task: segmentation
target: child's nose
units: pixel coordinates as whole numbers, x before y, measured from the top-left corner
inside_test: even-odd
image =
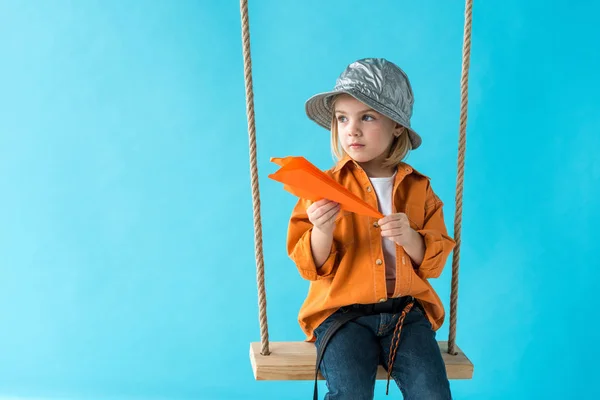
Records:
[[[350,123],[348,127],[348,134],[351,136],[356,136],[360,134],[360,128],[358,124],[356,123]]]

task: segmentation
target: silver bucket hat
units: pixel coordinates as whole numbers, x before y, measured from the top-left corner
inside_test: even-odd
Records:
[[[412,149],[418,148],[422,142],[421,138],[410,126],[414,100],[412,89],[408,78],[405,72],[393,63],[381,58],[366,58],[351,63],[339,77],[333,90],[328,92],[318,94],[310,98],[305,105],[307,116],[318,124],[327,129],[331,129],[332,113],[331,100],[336,95],[344,93],[350,95],[380,113],[384,115],[408,129]]]

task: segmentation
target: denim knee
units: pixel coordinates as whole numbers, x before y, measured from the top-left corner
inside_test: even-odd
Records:
[[[432,400],[452,400],[449,384],[448,380],[439,379],[425,379],[410,383],[408,387],[402,388],[403,395],[405,400],[419,400],[423,399]]]
[[[324,374],[327,380],[326,385],[329,391],[325,394],[324,400],[358,400],[373,399],[374,395],[375,382],[370,383],[366,381],[344,379],[343,376],[328,376]]]

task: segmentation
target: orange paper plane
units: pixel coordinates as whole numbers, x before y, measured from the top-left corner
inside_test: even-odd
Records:
[[[303,157],[290,156],[281,158],[272,158],[269,160],[281,167],[279,170],[272,174],[268,175],[269,178],[284,184],[284,189],[298,197],[313,201],[317,201],[324,198],[339,203],[342,209],[362,215],[369,216],[376,218],[383,218],[383,215],[377,210],[344,187],[308,161]]]

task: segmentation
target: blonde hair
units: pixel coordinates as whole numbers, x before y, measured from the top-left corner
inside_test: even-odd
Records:
[[[395,167],[404,160],[412,148],[412,145],[406,127],[403,128],[399,136],[395,136],[393,139],[387,156],[383,163],[383,167]],[[332,114],[331,129],[331,148],[332,154],[335,160],[338,161],[343,158],[346,154],[341,144],[337,127],[337,121],[335,115],[335,103],[339,96],[337,94],[331,101]]]

